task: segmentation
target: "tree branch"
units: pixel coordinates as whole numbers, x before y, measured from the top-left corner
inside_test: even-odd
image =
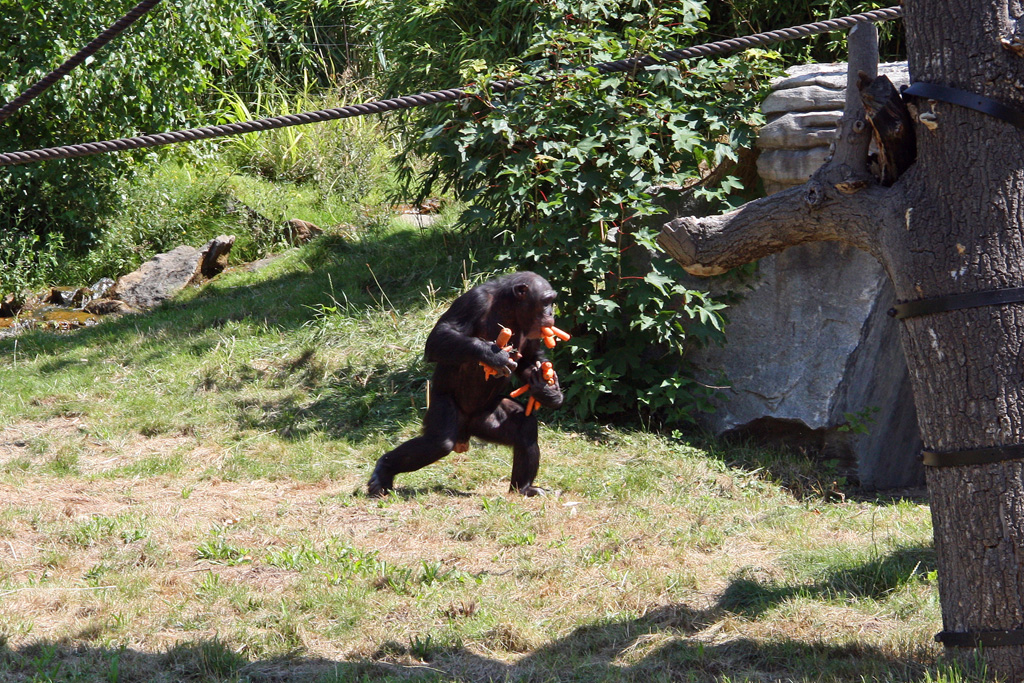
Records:
[[[859,72],[873,78],[877,72],[877,30],[873,24],[858,24],[849,34],[850,53],[846,105],[830,158],[805,185],[789,189],[747,204],[737,210],[720,216],[677,218],[664,226],[658,238],[659,244],[691,274],[709,276],[796,245],[813,241],[840,241],[868,252],[882,260],[877,229],[894,218],[893,201],[902,202],[878,184],[867,170],[867,155],[871,134],[856,85]]]
[[[875,184],[848,186],[819,178],[819,173],[807,183],[749,203],[737,210],[720,216],[678,218],[664,225],[657,239],[662,248],[688,272],[698,276],[709,276],[723,273],[729,269],[800,244],[813,241],[840,241],[866,251],[879,258],[877,232],[880,226],[892,220],[895,212],[890,191]],[[843,177],[848,177],[849,170],[841,170]]]
[[[861,73],[872,80],[877,77],[878,55],[878,40],[877,25],[870,23],[864,23],[853,26],[848,36],[849,55],[846,94],[843,116],[840,123],[832,157],[830,161],[850,167],[852,175],[868,176],[867,159],[871,136],[866,120],[865,108],[860,98],[858,85]]]

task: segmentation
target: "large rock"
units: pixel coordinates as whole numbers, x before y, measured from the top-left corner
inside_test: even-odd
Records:
[[[731,384],[713,413],[700,416],[702,423],[717,434],[751,435],[810,448],[851,465],[862,487],[873,489],[913,486],[923,483],[923,469],[917,458],[921,446],[907,372],[898,338],[897,323],[886,314],[895,297],[882,267],[869,255],[835,243],[816,243],[793,248],[759,261],[759,271],[740,302],[728,308],[727,346],[700,350],[694,359],[713,383],[718,372],[724,372]],[[846,65],[798,66],[776,84],[763,106],[771,121],[761,130],[758,169],[769,192],[805,182],[826,158],[845,97]],[[905,65],[884,65],[879,69],[898,85],[907,81]],[[729,283],[719,281],[711,287],[725,289]]]
[[[189,246],[180,246],[169,252],[158,255],[133,272],[119,278],[107,296],[122,301],[137,309],[150,308],[171,297],[186,286],[218,274],[225,268],[228,254],[235,240],[235,236],[218,236],[199,249]]]
[[[765,99],[761,106],[768,122],[759,132],[757,144],[761,152],[757,161],[758,172],[764,181],[766,191],[770,193],[804,182],[820,167],[826,157],[845,103],[846,64],[813,64],[794,67],[787,71],[787,76],[772,81],[772,91]],[[909,82],[906,62],[879,64],[879,74],[888,76],[897,88]]]
[[[908,375],[893,320],[886,313],[895,301],[888,280],[870,255],[833,243],[816,243],[793,248],[759,262],[757,276],[742,289],[742,300],[728,309],[727,346],[699,350],[693,357],[710,382],[722,371],[730,382],[712,413],[701,415],[699,421],[716,434],[754,437],[811,450],[826,458],[837,458],[854,472],[863,488],[876,489],[920,485],[924,473],[916,457],[921,448]],[[736,284],[719,280],[714,288],[723,289]]]

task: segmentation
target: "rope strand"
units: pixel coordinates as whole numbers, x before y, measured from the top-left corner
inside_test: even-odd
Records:
[[[139,19],[162,0],[143,0],[124,16],[103,32],[87,45],[57,68],[38,81],[26,91],[10,102],[0,108],[0,123],[8,118],[16,111],[44,92],[76,67]]]
[[[0,166],[10,166],[47,160],[80,157],[103,153],[152,147],[262,131],[403,109],[458,100],[473,96],[460,87],[342,107],[242,122],[98,142],[0,154]],[[596,64],[596,68],[603,73],[629,71],[656,64],[725,53],[851,27],[857,23],[887,21],[902,16],[899,6],[803,25],[661,53],[655,57],[646,57]],[[526,84],[522,80],[515,79],[495,82],[489,85],[492,91],[506,92]]]

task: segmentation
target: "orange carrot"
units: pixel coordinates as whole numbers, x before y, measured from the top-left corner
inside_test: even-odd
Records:
[[[516,398],[522,395],[528,391],[530,385],[524,385],[510,393],[510,397]]]
[[[571,335],[556,327],[547,327],[549,334],[559,338],[563,341],[567,341],[571,339]]]
[[[496,339],[495,343],[500,347],[504,348],[508,344],[511,339],[512,335],[512,330],[506,327],[502,327],[500,332]]]
[[[510,352],[513,348],[507,344],[511,340],[512,334],[512,330],[503,326],[494,342],[506,352]],[[489,380],[492,377],[498,377],[503,376],[502,372],[482,362],[478,363],[484,368],[484,372],[485,380]]]
[[[546,361],[541,365],[542,373],[542,378],[549,384],[553,384],[555,377],[555,373],[551,362]]]
[[[544,336],[543,339],[545,345],[549,348],[554,348],[555,344],[555,336]]]
[[[530,416],[533,411],[535,407],[539,407],[539,403],[535,400],[533,396],[530,396],[526,407],[525,414],[526,416]]]

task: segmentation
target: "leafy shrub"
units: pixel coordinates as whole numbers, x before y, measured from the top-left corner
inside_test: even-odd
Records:
[[[542,3],[519,0],[353,0],[354,19],[362,40],[368,47],[373,57],[369,64],[385,95],[391,97],[453,87],[476,82],[490,72],[500,72],[510,63],[518,63],[518,58],[527,48],[535,31]],[[419,107],[390,114],[389,130],[402,150],[396,157],[397,178],[404,187],[412,187],[420,170],[417,141],[420,132],[448,120],[447,107]]]
[[[4,264],[0,272],[0,295],[13,294],[19,299],[30,289],[46,284],[59,273],[64,247],[60,234],[52,235],[48,241],[33,233],[5,232],[0,231],[0,264]]]
[[[655,244],[657,216],[665,211],[654,199],[653,186],[677,184],[689,198],[711,210],[722,208],[740,185],[726,170],[737,161],[737,149],[750,145],[758,121],[757,96],[777,67],[770,53],[751,50],[739,56],[654,67],[633,73],[603,75],[583,65],[547,82],[537,77],[553,63],[585,65],[675,48],[693,42],[707,15],[702,4],[694,1],[602,0],[587,3],[558,0],[546,4],[523,68],[487,75],[473,104],[450,121],[427,130],[422,139],[434,162],[426,178],[438,180],[471,205],[461,218],[465,224],[487,228],[506,237],[503,264],[542,272],[561,290],[560,320],[571,328],[575,339],[556,354],[571,400],[581,414],[606,417],[639,416],[646,420],[682,420],[695,407],[705,408],[708,391],[687,375],[684,357],[688,343],[721,340],[721,304],[684,285],[685,275]],[[520,77],[530,85],[503,96],[492,96],[487,87],[490,78]]]
[[[422,90],[452,87],[474,80],[480,75],[518,57],[529,45],[542,3],[521,0],[354,0],[353,7],[357,10],[353,17],[363,40],[370,45],[377,71],[381,76],[385,92],[390,96],[412,94]],[[432,109],[413,111],[414,116],[432,116]]]
[[[332,32],[347,31],[347,2],[328,0],[301,3],[290,0],[202,0],[183,4],[160,4],[80,68],[0,125],[0,148],[9,150],[42,147],[188,127],[210,121],[211,111],[233,103],[239,119],[338,105],[343,97],[370,98],[366,93],[348,86],[322,98],[310,95],[312,84],[297,95],[282,95],[273,84],[298,75],[320,74],[333,83],[332,69],[345,67],[310,43],[340,41]],[[0,293],[27,289],[57,280],[64,285],[122,274],[158,252],[186,243],[197,245],[221,231],[239,232],[234,253],[257,257],[281,237],[278,230],[246,230],[225,210],[224,177],[209,185],[201,162],[192,174],[173,164],[153,163],[166,158],[196,161],[219,143],[200,143],[189,146],[110,154],[7,168],[0,172]],[[11,99],[94,37],[128,9],[120,2],[0,0],[0,41],[9,46],[6,61],[0,67],[0,100]],[[389,152],[370,118],[250,136],[259,155],[276,155],[280,173],[266,175],[291,180],[314,179],[324,195],[362,196],[384,171]],[[266,75],[271,94],[251,102],[244,93],[212,98],[214,84],[250,87]],[[234,158],[245,145],[228,144]],[[263,158],[246,160],[265,165]]]
[[[205,116],[199,97],[219,70],[235,67],[249,57],[251,26],[246,22],[254,1],[198,0],[187,3],[162,3],[84,65],[0,125],[0,149],[13,150],[55,146],[179,128]],[[78,252],[94,243],[100,232],[99,220],[118,202],[115,181],[131,174],[153,151],[102,155],[7,168],[0,175],[0,231],[44,236],[59,232]],[[9,101],[91,40],[126,11],[124,2],[109,0],[0,0],[0,44],[5,45],[5,58],[0,65],[0,100]]]

